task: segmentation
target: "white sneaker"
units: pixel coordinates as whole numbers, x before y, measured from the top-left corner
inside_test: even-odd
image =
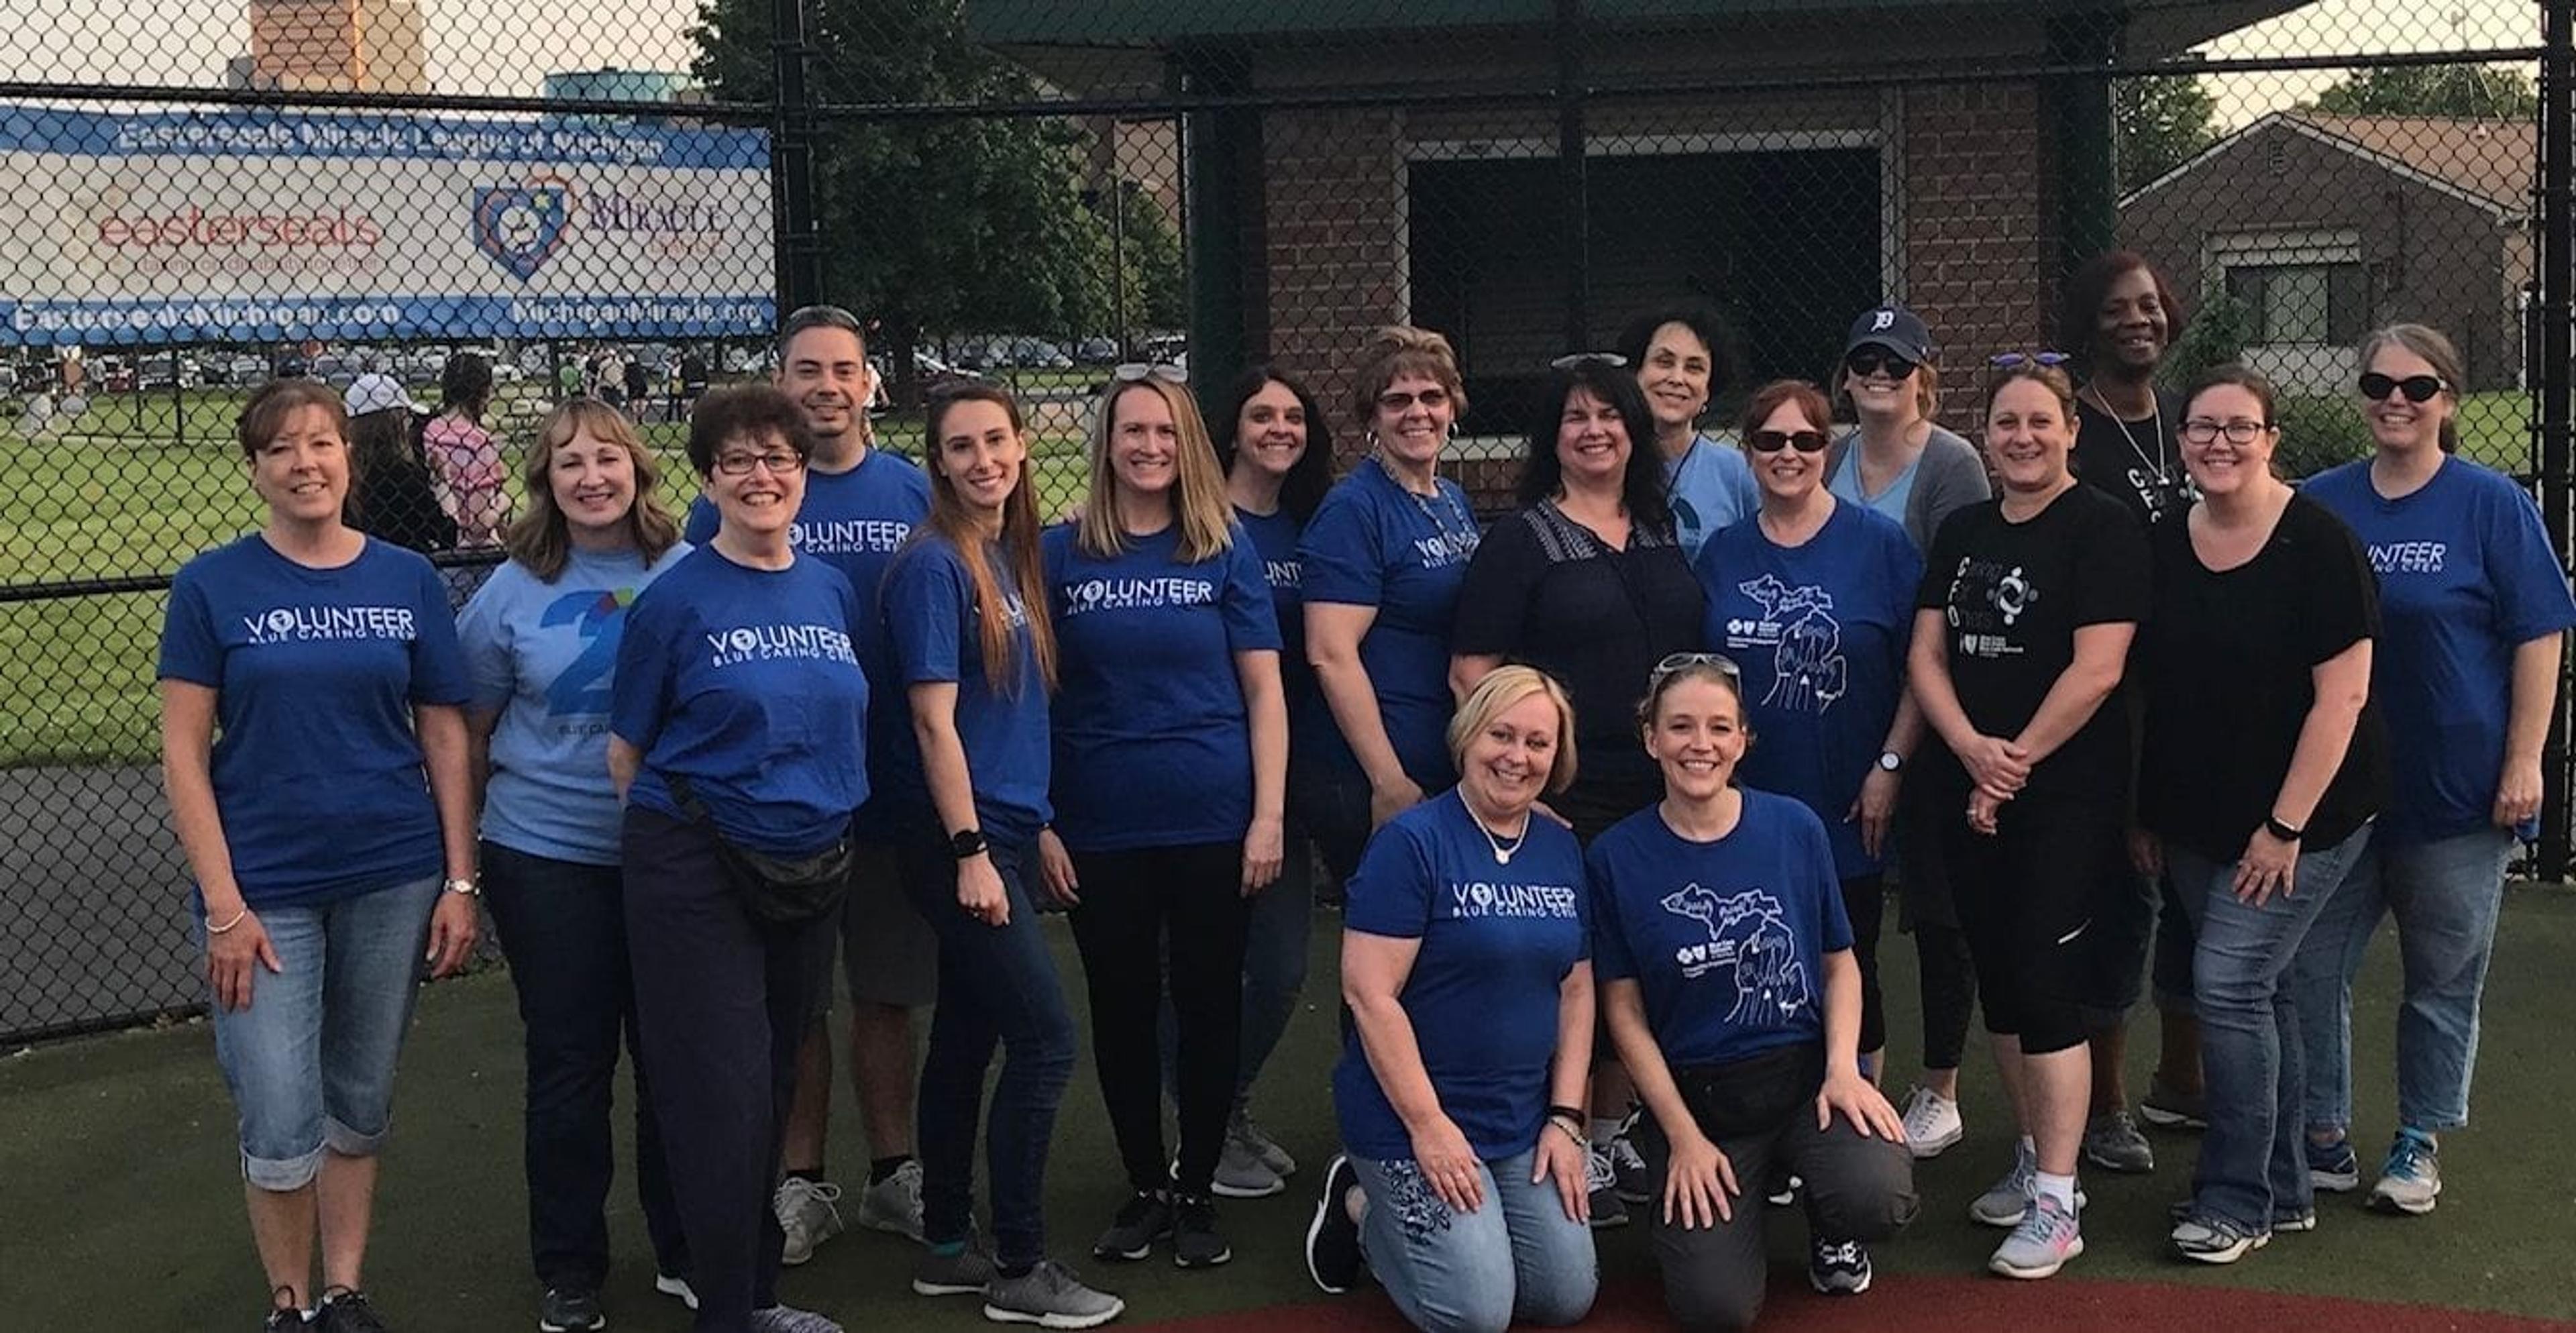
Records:
[[[1907,1142],[1913,1157],[1919,1160],[1934,1158],[1949,1147],[1959,1143],[1964,1135],[1964,1125],[1957,1101],[1918,1085],[1910,1093],[1902,1115]]]
[[[856,1209],[858,1223],[869,1228],[902,1235],[915,1241],[922,1240],[922,1168],[917,1159],[905,1161],[884,1179],[865,1187]]]
[[[836,1207],[843,1190],[836,1184],[790,1176],[779,1183],[773,1197],[773,1207],[785,1236],[780,1262],[792,1266],[808,1262],[816,1246],[845,1229]]]
[[[699,1308],[699,1301],[690,1284],[682,1277],[670,1274],[657,1273],[654,1284],[656,1291],[678,1301],[688,1310],[694,1312]]]

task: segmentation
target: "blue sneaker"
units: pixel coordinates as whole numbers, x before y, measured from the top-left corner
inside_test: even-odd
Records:
[[[2358,1158],[2348,1140],[2340,1138],[2330,1145],[2320,1145],[2309,1139],[2303,1146],[2314,1190],[2326,1192],[2347,1193],[2359,1188]]]
[[[2432,1137],[2410,1127],[2401,1129],[2393,1140],[2389,1155],[2368,1199],[2373,1209],[2418,1216],[2434,1210],[2441,1188],[2437,1145]]]

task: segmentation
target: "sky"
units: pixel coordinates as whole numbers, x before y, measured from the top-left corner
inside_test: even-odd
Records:
[[[533,96],[545,71],[602,67],[684,69],[693,50],[685,34],[695,15],[696,0],[417,0],[427,22],[432,83],[438,92]],[[247,50],[246,0],[0,0],[0,67],[27,79],[220,86],[226,60]],[[2372,50],[2428,50],[2537,44],[2538,7],[2527,0],[2321,0],[2210,44],[2213,56],[2278,56]],[[2269,73],[2213,77],[2222,123],[2232,126],[2313,95],[2333,74]]]

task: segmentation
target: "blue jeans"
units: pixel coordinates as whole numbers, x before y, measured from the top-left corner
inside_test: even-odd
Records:
[[[2396,919],[2403,978],[2396,1047],[2399,1123],[2430,1133],[2465,1127],[2478,1036],[2479,1006],[2502,898],[2504,869],[2515,843],[2511,830],[2487,828],[2430,843],[2374,845],[2367,849],[2307,936],[2293,971],[2306,1060],[2305,1120],[2310,1131],[2341,1133],[2351,1126],[2350,1027],[2351,984],[2382,914]]]
[[[2197,942],[2193,958],[2194,1008],[2202,1024],[2207,1123],[2193,1189],[2196,1206],[2256,1233],[2268,1231],[2276,1217],[2307,1213],[2314,1205],[2302,1144],[2303,1057],[2296,997],[2285,981],[2302,943],[2334,900],[2353,864],[2366,853],[2373,830],[2367,825],[2331,847],[2301,854],[2295,865],[2291,892],[2274,894],[2260,904],[2239,900],[2231,886],[2234,864],[2213,862],[2183,847],[2167,847],[2168,881],[2177,891]]]
[[[217,1058],[239,1115],[239,1143],[244,1179],[254,1187],[273,1192],[295,1191],[314,1181],[327,1149],[352,1158],[376,1155],[389,1133],[394,1072],[417,992],[431,913],[442,887],[436,875],[312,906],[263,908],[258,915],[282,966],[278,974],[255,967],[251,1003],[239,1012],[212,1007]]]
[[[1499,1333],[1515,1321],[1545,1326],[1571,1325],[1588,1315],[1598,1290],[1598,1263],[1588,1224],[1567,1217],[1553,1181],[1531,1182],[1535,1149],[1479,1165],[1486,1204],[1473,1213],[1455,1213],[1431,1188],[1415,1161],[1350,1158],[1367,1200],[1361,1239],[1371,1272],[1404,1317],[1423,1333]]]
[[[974,1152],[987,1072],[998,1044],[1004,1060],[993,1090],[986,1141],[995,1260],[1006,1266],[1032,1265],[1045,1257],[1043,1188],[1055,1119],[1075,1061],[1076,1034],[1040,920],[1022,883],[1022,867],[1032,847],[995,838],[988,852],[1009,897],[1009,922],[997,928],[965,914],[956,901],[956,862],[944,841],[916,836],[900,847],[903,886],[939,938],[938,997],[919,1081],[917,1142],[923,1170],[923,1230],[932,1244],[963,1241],[970,1234]]]

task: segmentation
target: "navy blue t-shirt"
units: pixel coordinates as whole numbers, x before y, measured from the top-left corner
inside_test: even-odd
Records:
[[[2372,486],[2369,460],[2346,464],[2309,479],[2301,490],[2350,526],[2378,579],[2382,632],[2374,648],[2372,696],[2387,724],[2393,783],[2375,838],[2412,845],[2488,828],[2504,760],[2514,651],[2520,644],[2576,625],[2576,605],[2533,500],[2509,479],[2485,467],[2451,456],[2422,488],[2400,499],[2386,499]],[[2520,836],[2536,837],[2536,824],[2525,824]]]
[[[1720,530],[1702,547],[1696,568],[1708,598],[1706,642],[1742,667],[1746,719],[1758,740],[1739,765],[1739,782],[1801,800],[1827,827],[1839,879],[1874,874],[1883,862],[1863,851],[1857,822],[1843,819],[1875,765],[1906,688],[1904,670],[1922,561],[1900,524],[1860,504],[1842,502],[1812,538],[1796,548],[1777,545],[1753,519]]]
[[[1044,533],[1048,588],[1060,650],[1060,694],[1053,707],[1055,829],[1069,849],[1088,852],[1240,841],[1252,817],[1253,779],[1249,724],[1235,653],[1278,650],[1280,638],[1261,558],[1239,528],[1228,551],[1194,564],[1180,560],[1178,523],[1154,535],[1127,537],[1123,554],[1106,560],[1081,551],[1070,522]]]
[[[1428,792],[1456,781],[1444,736],[1454,703],[1448,685],[1451,621],[1461,585],[1480,536],[1463,490],[1440,478],[1436,497],[1409,493],[1371,456],[1329,491],[1305,530],[1298,550],[1305,602],[1373,607],[1376,617],[1360,645],[1360,658],[1374,689],[1386,735],[1408,777]],[[1344,771],[1355,772],[1358,764],[1337,730],[1322,758]]]
[[[1329,738],[1312,730],[1319,724],[1326,734],[1334,727],[1328,710],[1324,706],[1306,653],[1301,564],[1297,553],[1304,526],[1284,508],[1264,516],[1237,509],[1234,514],[1260,557],[1274,607],[1281,644],[1281,672],[1291,732],[1292,756],[1310,745],[1328,745]]]
[[[1399,814],[1374,835],[1346,889],[1345,929],[1371,935],[1422,941],[1400,995],[1439,1105],[1483,1160],[1496,1160],[1529,1150],[1543,1125],[1556,1040],[1561,984],[1589,948],[1582,854],[1570,830],[1533,813],[1523,843],[1503,865],[1454,789]],[[1412,1141],[1374,1074],[1355,1028],[1346,1023],[1344,1051],[1334,1073],[1334,1097],[1343,1144],[1350,1153],[1377,1160],[1410,1159]]]
[[[865,725],[871,687],[856,657],[857,598],[844,575],[818,560],[800,557],[780,571],[735,564],[712,546],[698,547],[643,590],[627,613],[611,691],[610,732],[642,752],[642,766],[628,793],[628,804],[686,819],[668,779],[681,776],[726,839],[756,851],[790,857],[813,853],[848,833],[853,812],[868,796]]]
[[[1737,827],[1715,842],[1687,841],[1666,825],[1658,805],[1635,814],[1595,839],[1586,858],[1592,897],[1596,981],[1635,980],[1641,988],[1647,1022],[1667,1063],[1677,1067],[1723,1064],[1822,1037],[1825,955],[1850,949],[1854,943],[1823,824],[1803,802],[1747,788]]]
[[[910,533],[928,514],[930,489],[925,472],[909,460],[880,448],[870,448],[857,467],[834,473],[808,468],[804,498],[790,530],[790,543],[800,556],[813,556],[844,574],[856,595],[861,625],[854,635],[860,665],[878,689],[867,732],[873,785],[881,790],[888,784],[883,766],[900,748],[901,733],[909,732],[909,713],[883,684],[892,676],[883,636],[881,593],[886,567]],[[702,495],[689,508],[684,536],[692,545],[705,546],[719,528],[719,515],[711,499]],[[863,808],[858,819],[862,833],[879,834],[883,823],[874,808]]]
[[[253,908],[316,905],[437,875],[443,867],[441,830],[412,721],[414,705],[463,706],[471,688],[442,583],[433,567],[417,554],[371,538],[347,565],[317,569],[295,563],[255,534],[189,560],[172,585],[157,675],[218,691],[210,777],[235,881]]]
[[[995,692],[987,682],[979,625],[984,609],[976,604],[972,582],[953,544],[926,528],[889,566],[882,600],[896,688],[907,697],[910,685],[934,682],[956,683],[955,725],[968,764],[980,828],[991,838],[1026,843],[1050,820],[1050,702],[1035,659],[1025,603],[997,546],[985,551],[1005,603],[1002,612],[1014,630],[1017,677],[1012,691]],[[936,823],[917,740],[907,720],[890,767],[889,812],[894,819]]]

